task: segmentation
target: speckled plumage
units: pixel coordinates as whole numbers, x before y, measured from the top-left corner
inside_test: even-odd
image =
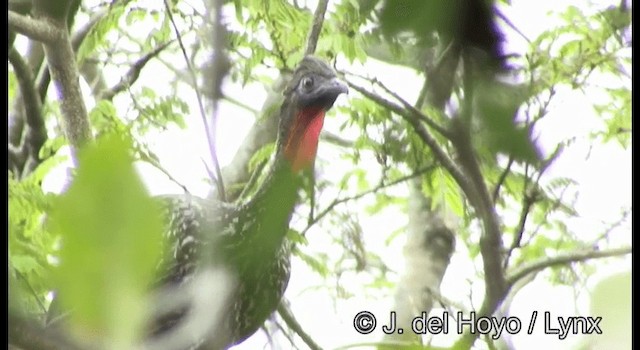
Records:
[[[210,264],[224,267],[234,275],[236,283],[231,292],[230,302],[222,316],[222,327],[218,330],[223,333],[224,341],[209,341],[206,348],[224,348],[242,341],[254,333],[277,307],[289,281],[291,248],[286,236],[291,215],[296,202],[300,179],[297,172],[292,170],[291,162],[296,160],[287,159],[283,151],[284,145],[299,145],[301,141],[290,138],[301,137],[291,130],[294,124],[296,130],[305,130],[305,110],[324,111],[330,109],[338,95],[346,92],[346,86],[335,79],[335,73],[325,62],[312,57],[306,57],[297,68],[290,83],[285,91],[285,99],[281,108],[277,147],[273,166],[253,198],[241,204],[224,204],[214,200],[207,200],[191,196],[166,196],[161,199],[166,205],[167,233],[166,247],[167,254],[161,268],[160,286],[179,286],[190,280],[203,266],[202,252],[212,258]],[[152,332],[155,336],[169,330],[181,321],[184,315],[184,309],[162,317],[155,324]],[[199,340],[190,347],[199,348]]]
[[[256,224],[260,221],[254,216],[259,215],[260,210],[253,210],[246,205],[238,207],[222,204],[218,201],[189,196],[166,196],[161,199],[166,203],[168,223],[167,242],[168,256],[163,268],[167,273],[162,278],[161,284],[180,285],[189,282],[194,275],[199,272],[202,249],[208,249],[216,259],[213,263],[222,265],[237,274],[238,284],[233,290],[230,298],[233,302],[228,308],[222,321],[223,325],[220,329],[226,331],[227,342],[234,344],[240,342],[255,332],[264,322],[277,306],[284,292],[290,276],[290,244],[286,239],[274,244],[278,246],[275,251],[259,252],[267,247],[251,238],[251,234],[259,229]],[[166,317],[159,322],[165,323],[156,325],[155,333],[163,332],[176,324],[183,315],[179,312]],[[214,241],[206,235],[215,234]],[[255,259],[267,255],[270,259]]]

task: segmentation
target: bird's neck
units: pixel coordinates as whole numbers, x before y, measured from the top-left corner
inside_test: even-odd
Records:
[[[262,184],[251,201],[247,204],[257,215],[258,225],[263,227],[259,230],[263,236],[258,239],[264,244],[276,248],[281,245],[288,229],[290,219],[298,198],[298,191],[301,185],[303,170],[308,169],[312,166],[315,159],[318,143],[319,135],[322,128],[325,112],[322,108],[311,107],[302,110],[296,111],[291,120],[291,124],[284,133],[281,128],[275,159]]]
[[[282,154],[284,161],[289,163],[292,171],[295,173],[307,168],[311,167],[316,156],[319,138],[320,133],[322,129],[325,115],[325,109],[313,106],[298,110],[293,113],[295,113],[287,134],[283,136],[285,140],[282,144]]]
[[[278,160],[272,164],[272,168],[268,172],[266,177],[257,191],[250,201],[245,204],[245,208],[242,212],[247,213],[248,217],[241,220],[250,223],[250,227],[243,227],[240,231],[246,234],[251,243],[245,246],[257,249],[253,254],[253,263],[258,265],[271,261],[273,256],[283,247],[288,230],[291,217],[298,199],[298,191],[300,187],[301,179],[300,174],[291,170],[291,165],[286,162]]]

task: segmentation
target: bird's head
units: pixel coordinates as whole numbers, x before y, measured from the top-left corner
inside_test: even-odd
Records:
[[[334,71],[328,64],[317,58],[310,56],[306,56],[297,67],[290,82],[284,92],[285,98],[281,112],[279,143],[280,150],[295,172],[299,171],[310,166],[315,158],[320,132],[322,128],[325,114],[333,105],[339,95],[348,92],[347,86],[342,82],[338,80]]]

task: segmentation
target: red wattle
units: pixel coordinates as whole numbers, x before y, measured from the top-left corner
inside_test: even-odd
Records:
[[[310,166],[315,158],[320,134],[322,129],[325,115],[325,111],[322,109],[311,108],[301,111],[297,116],[295,126],[291,135],[285,151],[287,157],[291,163],[292,169],[295,173]],[[297,136],[299,140],[294,140]]]

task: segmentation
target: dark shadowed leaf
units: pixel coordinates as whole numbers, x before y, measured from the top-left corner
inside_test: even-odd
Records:
[[[455,13],[456,5],[456,1],[426,0],[394,0],[390,1],[386,1],[380,15],[380,22],[384,34],[388,36],[392,36],[402,32],[411,32],[421,39],[426,39],[430,36],[432,31],[439,29],[444,29],[451,32],[453,22],[449,20]]]
[[[530,130],[517,124],[515,118],[517,111],[528,97],[525,87],[512,86],[500,83],[482,83],[478,89],[476,99],[479,122],[481,126],[480,144],[489,148],[493,153],[502,153],[512,156],[515,160],[536,164],[540,159],[539,151],[531,139]]]

